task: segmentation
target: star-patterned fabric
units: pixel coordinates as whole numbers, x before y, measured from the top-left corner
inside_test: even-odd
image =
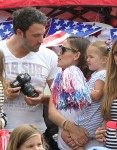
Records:
[[[6,39],[14,34],[13,26],[12,21],[4,21],[6,22],[1,22],[0,25],[0,40],[2,40]]]
[[[47,36],[51,35],[57,32],[57,31],[61,31],[60,30],[65,32],[71,35],[77,36],[86,37],[95,33],[103,29],[102,27],[98,27],[94,25],[82,23],[81,22],[77,22],[70,20],[66,20],[54,18],[52,18],[51,21],[50,29],[49,30]]]
[[[114,41],[117,37],[117,28],[113,28],[115,29],[111,29],[110,32],[110,38],[113,43]]]

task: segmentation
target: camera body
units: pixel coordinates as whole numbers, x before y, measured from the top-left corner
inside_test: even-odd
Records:
[[[29,74],[27,73],[23,73],[25,74],[20,74],[16,77],[16,81],[15,81],[9,85],[13,88],[15,88],[20,86],[21,87],[21,91],[23,94],[28,96],[29,97],[38,97],[39,95],[35,90],[33,86],[32,86],[30,82],[31,80],[31,78]]]

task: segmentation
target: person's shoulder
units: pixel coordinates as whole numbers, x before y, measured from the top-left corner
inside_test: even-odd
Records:
[[[0,43],[0,45],[2,45],[6,43],[6,40],[1,40]]]
[[[79,67],[73,65],[69,67],[64,70],[64,74],[67,73],[72,74],[74,77],[77,73],[78,74],[82,76],[84,76],[82,72]]]
[[[98,75],[106,75],[106,70],[101,70],[95,73],[96,77]]]
[[[40,46],[39,50],[39,54],[40,53],[48,57],[53,57],[53,56],[57,57],[57,54],[52,50],[46,47],[42,46]]]

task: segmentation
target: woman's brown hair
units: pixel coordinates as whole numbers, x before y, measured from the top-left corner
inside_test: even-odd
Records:
[[[111,51],[110,49],[107,65],[107,72],[105,85],[104,96],[104,100],[102,106],[102,112],[103,118],[107,121],[111,119],[111,116],[110,112],[113,101],[113,100],[117,98],[117,66],[114,60],[114,56],[113,51],[116,50],[117,50],[117,39],[116,39],[112,46]]]

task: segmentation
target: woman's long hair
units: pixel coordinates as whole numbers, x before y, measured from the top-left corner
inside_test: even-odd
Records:
[[[117,50],[117,39],[116,39],[112,46],[111,51],[110,49],[107,65],[107,72],[105,85],[104,94],[104,100],[102,106],[102,111],[101,109],[103,117],[106,121],[107,121],[111,119],[111,115],[110,112],[113,101],[113,100],[117,98],[117,66],[114,60],[114,56],[113,51],[116,50]]]

